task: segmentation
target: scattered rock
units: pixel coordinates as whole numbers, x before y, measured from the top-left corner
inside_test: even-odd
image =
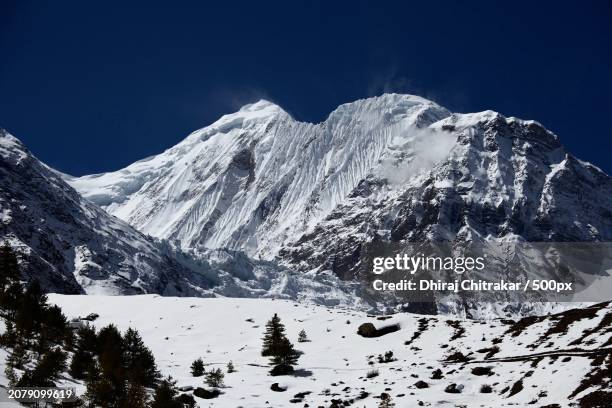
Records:
[[[358,327],[357,334],[367,338],[371,338],[378,337],[391,333],[401,330],[399,324],[395,324],[382,327],[378,329],[371,323],[363,323]]]
[[[273,383],[270,388],[272,391],[279,392],[283,392],[287,390],[287,388],[286,387],[282,387],[278,384],[280,383]]]
[[[522,381],[520,378],[519,380],[515,382],[510,390],[508,397],[510,397],[517,394],[523,390],[523,386]]]
[[[210,391],[200,387],[198,387],[193,391],[193,395],[200,398],[207,399],[212,399],[217,397],[220,395],[220,391],[216,389],[210,390]]]
[[[484,384],[483,384],[480,389],[480,393],[492,393],[492,387],[490,385]]]
[[[432,379],[441,379],[443,378],[442,371],[439,369],[437,369],[432,372]]]
[[[445,388],[445,392],[450,393],[461,393],[464,387],[462,384],[456,385],[458,384],[452,383]]]
[[[474,367],[471,371],[472,374],[477,376],[481,376],[485,375],[489,376],[494,374],[494,373],[491,368],[492,367]]]

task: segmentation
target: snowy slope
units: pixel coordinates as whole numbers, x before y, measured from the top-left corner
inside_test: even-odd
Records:
[[[195,295],[199,292],[192,288],[188,279],[203,287],[207,287],[207,279],[186,268],[170,257],[151,239],[83,198],[54,172],[35,158],[18,139],[0,129],[0,241],[7,241],[20,252],[26,277],[36,277],[47,290],[65,293],[112,294],[161,293],[179,295]]]
[[[338,304],[364,308],[359,299],[352,295],[353,290],[350,283],[341,283],[335,276],[298,274],[268,262],[250,259],[242,253],[223,249],[201,251],[197,253],[180,251],[166,242],[161,242],[145,235],[82,197],[59,177],[58,173],[37,160],[19,140],[2,130],[0,136],[0,244],[7,240],[20,254],[25,279],[37,278],[48,292],[66,293],[109,294],[129,294],[152,293],[181,296],[211,296],[266,297],[295,299],[330,305]]]
[[[152,348],[161,371],[176,378],[179,386],[203,386],[202,379],[190,377],[189,366],[194,359],[202,357],[208,368],[224,367],[231,359],[238,371],[226,376],[226,386],[218,399],[197,401],[201,407],[251,407],[330,406],[332,400],[351,401],[353,406],[377,407],[382,391],[391,394],[397,407],[429,406],[436,407],[458,407],[549,406],[566,407],[598,389],[610,390],[609,370],[612,346],[610,329],[612,309],[609,303],[542,318],[530,318],[516,322],[495,320],[486,321],[456,320],[440,317],[400,314],[383,321],[355,311],[260,299],[199,299],[146,296],[115,297],[50,295],[50,300],[59,305],[72,318],[94,312],[101,315],[94,323],[98,327],[115,322],[122,331],[133,326],[140,331],[146,344]],[[268,377],[268,360],[259,355],[265,322],[277,312],[287,327],[287,335],[303,353],[296,376]],[[380,327],[397,323],[402,327],[399,331],[375,338],[364,338],[356,334],[357,326],[369,321]],[[376,356],[392,350],[396,361],[379,364]],[[448,357],[459,351],[470,361],[448,361]],[[303,328],[311,342],[297,343],[297,334]],[[462,389],[461,393],[444,392],[451,383]],[[274,392],[270,388],[274,382],[288,389],[283,392]],[[373,369],[380,371],[378,377],[366,378],[366,374]],[[443,378],[432,379],[432,373],[440,368]],[[492,393],[481,393],[482,385],[491,385]],[[600,376],[593,385],[588,383],[588,375]],[[426,381],[428,388],[416,388],[417,381]],[[297,393],[311,392],[302,398],[296,398]]]

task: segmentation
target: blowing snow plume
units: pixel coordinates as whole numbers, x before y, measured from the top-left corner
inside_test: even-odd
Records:
[[[431,169],[438,163],[447,157],[456,142],[456,135],[448,132],[434,130],[429,128],[421,129],[412,126],[405,132],[393,138],[392,142],[388,148],[390,152],[389,157],[385,159],[380,170],[380,175],[385,178],[392,184],[396,185],[404,183],[411,178],[419,174],[427,171]]]

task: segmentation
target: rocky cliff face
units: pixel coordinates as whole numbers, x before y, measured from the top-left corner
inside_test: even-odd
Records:
[[[575,158],[563,148],[556,136],[534,122],[506,118],[492,111],[478,114],[452,115],[429,126],[433,144],[438,133],[447,133],[457,140],[446,157],[427,171],[412,175],[400,184],[393,183],[388,177],[372,175],[361,182],[342,204],[312,230],[281,250],[281,257],[289,263],[309,268],[319,264],[348,279],[353,275],[353,269],[368,243],[379,240],[394,242],[444,241],[458,243],[492,241],[565,242],[587,242],[608,241],[612,240],[612,179],[598,168]]]
[[[279,107],[262,100],[195,132],[178,145],[157,156],[143,160],[116,172],[66,180],[86,197],[145,233],[175,241],[186,250],[227,247],[269,260],[277,259],[289,267],[300,270],[329,269],[346,280],[354,277],[354,267],[365,245],[373,240],[462,242],[484,240],[565,241],[604,241],[612,239],[612,180],[598,168],[574,158],[553,134],[536,122],[505,117],[493,111],[470,114],[454,114],[430,101],[412,95],[385,95],[342,105],[319,124],[297,122]]]
[[[21,255],[25,279],[37,278],[48,291],[63,293],[132,294],[151,292],[170,295],[195,295],[199,293],[190,283],[206,288],[211,284],[205,277],[185,267],[165,253],[154,240],[84,199],[52,170],[37,160],[20,141],[0,129],[0,240],[9,242]]]

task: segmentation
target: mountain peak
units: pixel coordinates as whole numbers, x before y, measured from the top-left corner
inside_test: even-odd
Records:
[[[0,157],[3,157],[7,159],[12,158],[13,161],[18,162],[24,159],[29,155],[27,150],[20,140],[13,136],[4,129],[0,128]]]
[[[270,101],[263,99],[261,99],[256,102],[245,105],[235,114],[245,115],[249,117],[264,117],[275,116],[279,114],[283,114],[288,115],[287,112],[278,105]]]

